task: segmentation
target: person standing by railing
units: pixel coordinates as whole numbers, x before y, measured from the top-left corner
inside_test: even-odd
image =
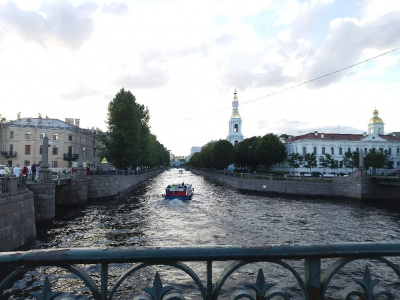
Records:
[[[21,180],[20,176],[21,174],[21,168],[19,164],[17,164],[13,169],[12,171],[15,176],[16,176],[18,180],[17,183],[18,181],[18,186],[20,186]]]
[[[35,163],[33,163],[31,167],[31,177],[32,181],[34,181],[36,176],[37,167]]]

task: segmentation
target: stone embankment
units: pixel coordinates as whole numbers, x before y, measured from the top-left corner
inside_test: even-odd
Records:
[[[36,228],[34,202],[34,198],[33,193],[26,188],[19,190],[17,186],[17,178],[13,178],[2,178],[2,182],[5,185],[0,194],[0,251],[7,251],[21,248],[33,245],[36,240]]]
[[[267,176],[263,176],[225,172],[219,172],[197,169],[190,169],[193,173],[207,177],[219,182],[240,190],[292,195],[296,195],[322,197],[336,197],[351,198],[361,200],[400,200],[400,186],[392,185],[393,186],[378,184],[376,179],[365,176],[363,170],[357,170],[347,177],[318,178],[304,177],[299,178]]]
[[[0,251],[8,251],[31,247],[36,242],[36,223],[41,222],[45,222],[53,219],[57,209],[62,209],[62,205],[85,205],[89,199],[91,201],[112,197],[127,191],[149,179],[164,171],[164,169],[157,169],[142,174],[134,175],[87,176],[84,176],[72,179],[70,183],[65,185],[58,185],[54,182],[41,182],[29,184],[28,188],[17,186],[17,177],[8,177],[2,179],[2,188],[0,194]]]

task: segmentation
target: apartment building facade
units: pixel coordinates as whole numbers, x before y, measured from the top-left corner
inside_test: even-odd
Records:
[[[95,167],[100,165],[101,158],[99,156],[98,151],[101,146],[98,133],[94,130],[80,128],[80,119],[67,118],[63,121],[46,117],[30,118],[22,118],[18,113],[17,120],[5,122],[0,129],[0,163],[12,167],[16,166],[17,164],[30,166],[34,163],[39,164],[42,159],[43,139],[46,135],[49,140],[48,150],[49,160],[49,168],[55,171],[70,171],[76,161],[89,162]]]

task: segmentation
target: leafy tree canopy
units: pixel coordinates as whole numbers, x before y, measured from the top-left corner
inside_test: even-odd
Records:
[[[149,123],[150,117],[148,108],[137,103],[135,97],[130,91],[126,91],[122,88],[108,105],[108,120],[107,118],[108,131],[101,136],[101,140],[105,147],[100,151],[102,156],[106,157],[109,162],[119,169],[134,169],[139,166],[152,166],[169,163],[169,154],[150,132]]]

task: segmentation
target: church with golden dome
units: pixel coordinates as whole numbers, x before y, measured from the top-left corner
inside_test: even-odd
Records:
[[[370,149],[374,148],[379,151],[387,151],[394,163],[393,165],[396,170],[400,167],[400,137],[393,134],[385,135],[384,128],[384,122],[379,116],[379,111],[375,109],[372,117],[368,123],[368,130],[361,134],[346,134],[314,132],[292,137],[285,139],[287,158],[293,153],[297,153],[304,157],[308,153],[315,153],[317,157],[317,162],[319,162],[319,158],[328,154],[337,161],[339,167],[335,172],[341,172],[347,174],[353,171],[351,168],[347,168],[344,164],[344,154],[348,151],[362,151],[364,156],[368,153]],[[287,171],[289,167],[288,163],[286,162],[279,166],[275,166],[273,170],[278,170]],[[301,167],[295,170],[299,172],[309,172],[309,168]],[[322,170],[318,167],[313,168],[313,172]],[[331,171],[327,169],[327,173]]]

